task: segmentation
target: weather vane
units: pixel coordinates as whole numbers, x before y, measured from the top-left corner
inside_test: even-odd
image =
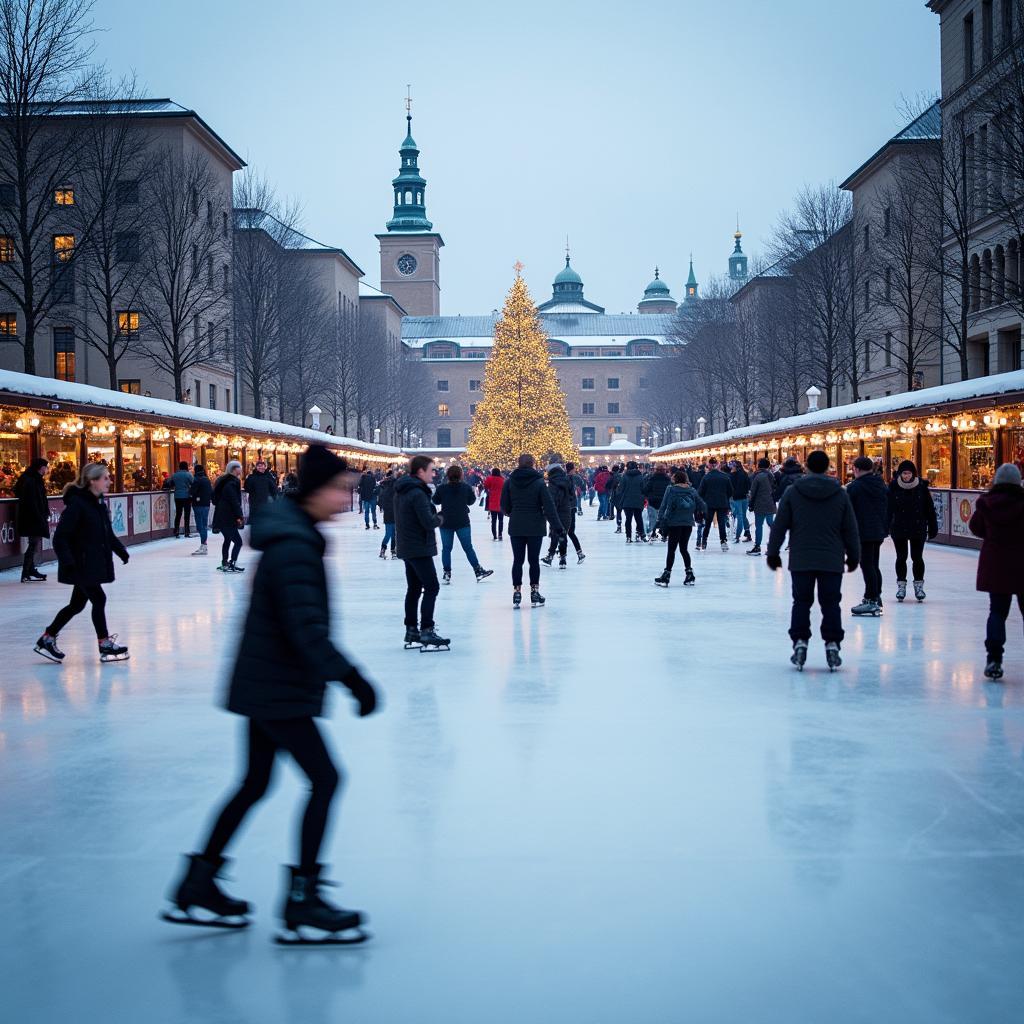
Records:
[[[524,268],[524,264],[520,261],[517,260],[514,266],[516,273],[517,278],[521,276],[521,273]]]
[[[407,83],[407,96],[405,102],[407,114],[411,115],[411,108],[412,104],[411,93],[411,85]]]

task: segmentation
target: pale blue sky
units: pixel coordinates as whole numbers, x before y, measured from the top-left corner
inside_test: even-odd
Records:
[[[615,312],[633,309],[656,264],[679,298],[692,249],[699,279],[725,270],[737,209],[751,257],[801,184],[843,179],[899,128],[899,97],[939,89],[938,20],[920,0],[863,0],[854,6],[830,0],[680,0],[658,4],[527,0],[514,4],[292,0],[183,0],[143,5],[137,0],[97,0],[100,54],[115,73],[134,69],[151,95],[168,96],[197,110],[243,157],[260,168],[284,193],[302,200],[306,233],[343,249],[379,284],[378,233],[391,213],[390,179],[397,173],[407,81],[414,86],[414,131],[426,180],[428,214],[442,235],[442,313],[481,313],[500,305],[518,258],[537,300],[549,297],[551,280],[561,266],[566,233],[589,298]]]

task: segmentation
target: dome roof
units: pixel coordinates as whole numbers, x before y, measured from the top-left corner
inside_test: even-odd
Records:
[[[668,285],[664,281],[660,279],[658,268],[655,268],[655,278],[646,286],[644,294],[646,298],[654,298],[663,296],[670,297],[670,290]]]
[[[567,255],[566,260],[566,265],[556,276],[553,283],[556,285],[563,284],[583,285],[582,279],[576,271],[570,265],[569,258]]]

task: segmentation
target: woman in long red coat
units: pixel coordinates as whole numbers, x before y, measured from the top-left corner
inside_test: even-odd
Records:
[[[1002,662],[1006,638],[1006,624],[1014,596],[1024,616],[1024,489],[1020,470],[1011,462],[998,467],[991,489],[978,498],[969,526],[970,531],[983,540],[977,574],[977,590],[990,594],[990,609],[986,631],[986,647],[988,659],[984,674],[988,679],[1000,679],[1003,674]]]
[[[503,536],[504,515],[501,509],[501,496],[504,480],[499,469],[495,466],[488,477],[486,477],[482,485],[486,493],[486,510],[490,515],[492,535],[492,540],[501,540]]]

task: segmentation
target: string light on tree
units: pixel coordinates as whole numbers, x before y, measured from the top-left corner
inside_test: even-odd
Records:
[[[543,460],[553,451],[578,462],[579,454],[574,443],[565,401],[547,346],[547,337],[541,325],[536,306],[521,275],[524,266],[518,261],[515,265],[516,277],[506,299],[501,317],[495,326],[492,353],[486,365],[483,397],[473,418],[466,455],[470,462],[508,468],[514,466],[520,453],[529,452]]]

